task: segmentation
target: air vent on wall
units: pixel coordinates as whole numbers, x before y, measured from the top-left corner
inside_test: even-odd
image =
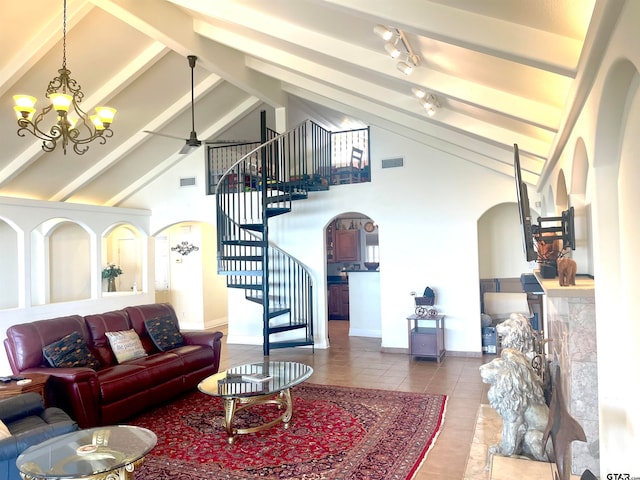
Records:
[[[184,178],[180,178],[180,187],[191,186],[195,186],[196,182],[196,178],[194,177],[188,177]]]
[[[381,166],[383,169],[386,168],[391,168],[402,167],[403,165],[403,157],[397,157],[399,158],[395,158],[383,159],[381,162]]]

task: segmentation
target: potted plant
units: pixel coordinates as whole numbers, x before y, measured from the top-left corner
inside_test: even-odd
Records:
[[[107,292],[115,292],[116,290],[115,280],[118,276],[122,274],[123,272],[119,266],[115,264],[111,263],[105,266],[102,271],[102,278],[107,280]]]

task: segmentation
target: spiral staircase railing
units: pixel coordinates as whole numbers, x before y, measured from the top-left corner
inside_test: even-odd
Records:
[[[217,230],[218,273],[227,276],[227,287],[245,289],[245,299],[263,305],[263,353],[268,356],[271,349],[310,345],[314,345],[313,284],[311,272],[304,264],[269,241],[269,219],[290,212],[294,201],[306,199],[310,190],[329,189],[325,176],[330,175],[331,134],[314,123],[307,120],[282,135],[267,129],[262,112],[261,143],[248,151],[219,177],[215,188],[216,202]]]

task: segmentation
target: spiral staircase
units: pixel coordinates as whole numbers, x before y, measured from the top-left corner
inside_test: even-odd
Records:
[[[261,142],[243,146],[245,153],[227,169],[216,178],[215,193],[216,197],[218,273],[226,276],[228,288],[243,289],[246,300],[262,305],[263,353],[267,357],[272,349],[314,345],[313,315],[314,287],[311,273],[305,265],[273,244],[269,239],[269,219],[291,212],[293,203],[307,198],[310,190],[327,190],[331,173],[331,133],[309,120],[282,135],[266,128],[265,115],[262,111],[261,120]]]

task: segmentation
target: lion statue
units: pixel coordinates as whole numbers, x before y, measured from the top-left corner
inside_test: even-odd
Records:
[[[526,356],[530,361],[535,354],[536,348],[536,335],[531,326],[529,319],[524,315],[520,313],[512,313],[509,318],[496,325],[496,332],[501,338],[501,344],[502,348],[512,348],[518,350]]]
[[[491,407],[495,409],[502,419],[503,424],[501,443],[490,447],[489,454],[496,454],[504,456],[522,455],[538,461],[549,461],[552,457],[550,444],[547,448],[542,442],[549,415],[549,409],[545,401],[539,378],[524,355],[518,350],[508,348],[501,351],[501,356],[480,367],[480,372],[483,382],[489,384],[488,399]]]

